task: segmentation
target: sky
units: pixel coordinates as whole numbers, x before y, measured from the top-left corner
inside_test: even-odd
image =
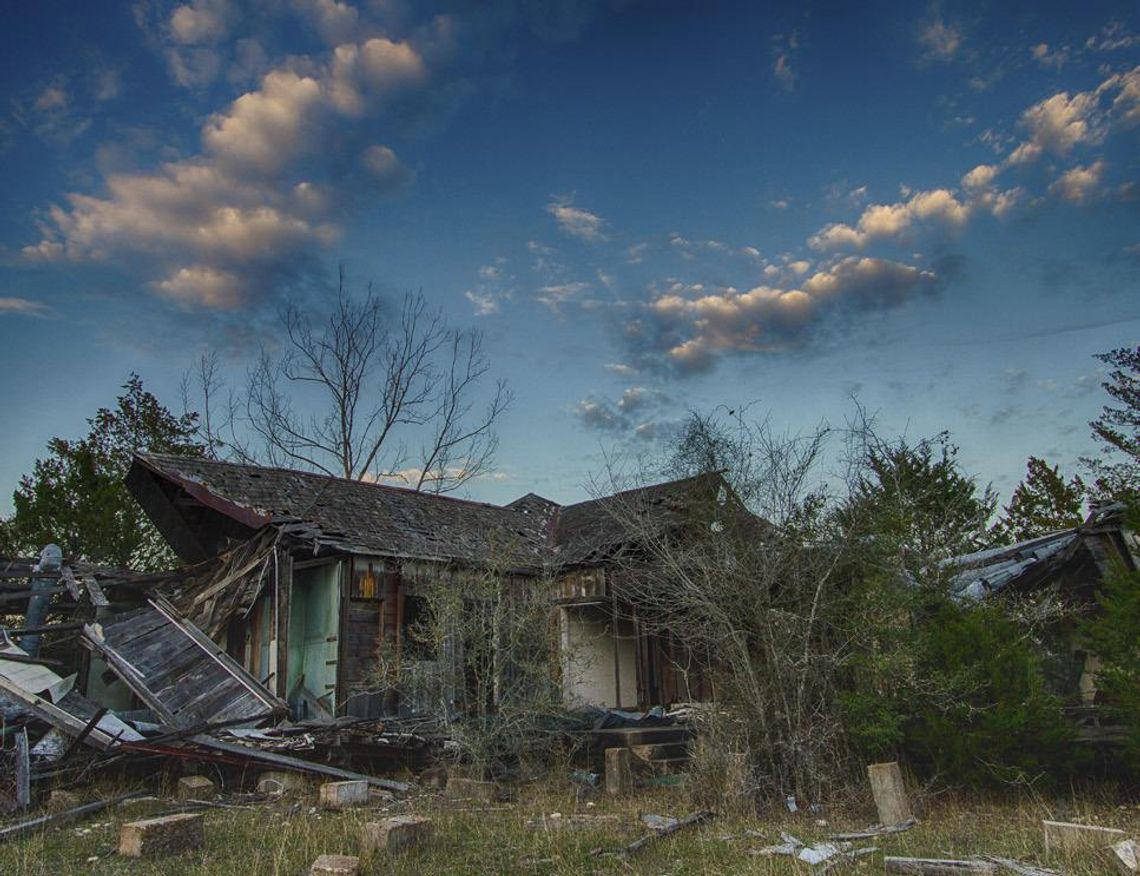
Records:
[[[215,0],[63,3],[46,0],[9,11],[0,41],[0,368],[5,427],[0,445],[0,508],[52,436],[80,437],[94,409],[111,403],[131,371],[170,408],[180,408],[179,379],[204,350],[214,350],[231,381],[281,339],[276,315],[288,300],[320,313],[329,303],[342,265],[352,294],[421,291],[457,327],[483,331],[492,373],[514,390],[494,469],[466,486],[468,496],[501,503],[532,490],[561,502],[585,498],[610,457],[660,453],[686,412],[749,408],[790,434],[845,421],[858,401],[887,433],[919,438],[950,430],[966,469],[1007,497],[1032,453],[1072,471],[1093,448],[1087,425],[1107,400],[1097,353],[1140,342],[1140,16],[1135,3],[741,3],[549,0],[423,4],[402,0]]]

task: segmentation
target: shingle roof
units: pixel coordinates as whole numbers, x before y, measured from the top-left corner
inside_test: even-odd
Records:
[[[718,503],[723,505],[729,496],[723,477],[715,472],[679,480],[633,489],[561,508],[557,513],[554,531],[554,557],[558,565],[584,565],[601,562],[614,556],[638,538],[639,531],[656,537],[685,525],[698,508],[712,509]]]
[[[587,565],[606,561],[637,538],[638,530],[659,534],[683,523],[697,505],[725,504],[724,480],[719,474],[705,475],[630,490],[564,507],[531,492],[503,507],[369,482],[352,481],[314,473],[170,455],[139,454],[135,464],[181,487],[198,501],[254,529],[273,522],[302,521],[316,525],[323,540],[351,552],[478,563],[506,563],[516,569],[539,569],[545,566]]]
[[[250,523],[302,520],[316,524],[322,536],[353,552],[468,562],[506,562],[513,567],[541,567],[547,544],[547,518],[539,514],[386,485],[342,479],[313,473],[169,455],[139,454],[137,462],[161,476],[188,488],[201,501],[220,500],[224,513],[238,513]]]

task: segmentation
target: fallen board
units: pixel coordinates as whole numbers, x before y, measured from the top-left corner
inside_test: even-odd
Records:
[[[147,606],[115,617],[105,622],[85,625],[82,636],[84,644],[104,659],[112,671],[127,684],[167,727],[182,729],[215,723],[260,720],[286,711],[286,704],[272,695],[216,644],[178,614],[165,600],[159,597],[150,599]]]

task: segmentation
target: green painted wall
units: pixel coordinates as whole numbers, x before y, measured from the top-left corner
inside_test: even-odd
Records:
[[[337,647],[339,632],[340,562],[327,565],[297,570],[294,574],[288,637],[288,664],[287,689],[291,703],[295,702],[294,692],[300,682],[313,698],[318,699],[331,712],[335,713],[335,698]]]

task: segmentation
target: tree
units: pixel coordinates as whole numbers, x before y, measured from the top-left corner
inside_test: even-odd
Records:
[[[489,371],[481,332],[448,328],[441,311],[430,308],[420,293],[406,295],[397,314],[369,286],[364,298],[354,299],[346,293],[343,270],[330,316],[320,322],[296,304],[282,310],[282,353],[263,350],[249,377],[239,416],[216,417],[206,404],[203,422],[215,430],[203,443],[244,460],[299,467],[349,479],[398,478],[419,490],[452,491],[490,467],[498,443],[494,426],[513,398],[502,380],[486,391],[483,385]],[[194,376],[202,394],[220,392],[215,364],[207,356]],[[230,428],[225,441],[219,435],[218,421]]]
[[[1099,417],[1090,423],[1094,439],[1101,444],[1102,457],[1083,460],[1094,477],[1094,489],[1100,499],[1118,499],[1140,495],[1140,346],[1133,348],[1124,347],[1096,355],[1097,359],[1112,367],[1108,379],[1101,384],[1103,388],[1120,406],[1105,405]]]
[[[172,566],[174,557],[122,482],[136,451],[200,455],[203,448],[194,441],[196,415],[173,416],[144,386],[137,374],[131,374],[113,408],[100,408],[88,422],[91,430],[79,441],[55,437],[48,442],[49,456],[37,460],[32,474],[24,476],[13,496],[14,514],[3,523],[4,548],[9,553],[36,554],[45,543],[58,543],[67,557],[123,568],[150,570]]]
[[[1010,503],[1004,507],[1002,519],[994,526],[993,535],[998,543],[1011,544],[1058,530],[1077,526],[1083,521],[1082,508],[1086,487],[1077,475],[1066,482],[1060,473],[1059,466],[1050,467],[1043,459],[1031,456],[1028,461],[1026,476],[1013,492]]]
[[[857,472],[846,503],[837,516],[840,523],[851,535],[875,542],[879,551],[895,555],[901,567],[920,580],[935,575],[941,560],[981,549],[988,541],[988,524],[997,504],[997,496],[988,484],[980,493],[975,480],[962,472],[957,459],[958,450],[946,432],[912,444],[903,438],[892,441],[882,440],[865,426],[854,430],[855,443],[854,464]]]

